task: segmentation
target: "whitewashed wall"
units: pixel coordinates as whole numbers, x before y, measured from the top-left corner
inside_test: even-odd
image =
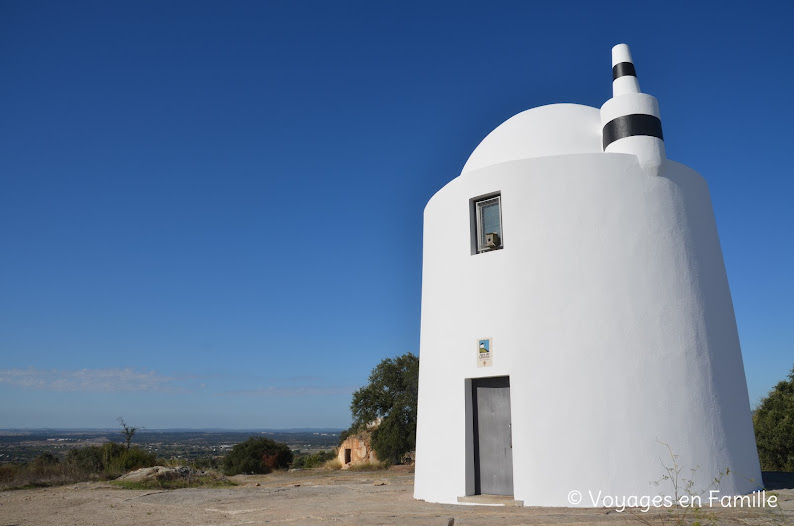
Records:
[[[599,110],[575,105],[556,105],[523,112],[494,131],[508,142],[485,139],[460,175],[436,194],[425,208],[420,374],[415,497],[433,502],[455,503],[458,497],[473,493],[473,467],[466,378],[510,375],[515,497],[526,505],[569,506],[568,493],[577,489],[585,494],[581,507],[588,505],[587,490],[620,496],[652,496],[671,487],[648,485],[663,476],[660,461],[670,461],[660,441],[668,442],[686,470],[697,466],[695,488],[704,488],[726,468],[760,482],[745,379],[733,309],[707,185],[697,173],[680,164],[665,160],[659,177],[643,172],[635,156],[621,153],[591,153],[600,142]],[[471,255],[470,198],[501,191],[504,250]],[[563,151],[543,157],[544,149],[512,136],[516,133],[567,137]],[[476,339],[493,337],[493,368],[476,368]],[[756,487],[743,477],[724,477],[722,492],[733,494],[750,492]]]

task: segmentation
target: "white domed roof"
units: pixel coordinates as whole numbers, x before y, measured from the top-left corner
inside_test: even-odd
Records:
[[[524,111],[507,120],[491,132],[478,146],[470,156],[461,173],[508,161],[538,157],[567,154],[603,152],[602,145],[602,129],[599,109],[582,105],[565,103],[542,106]]]

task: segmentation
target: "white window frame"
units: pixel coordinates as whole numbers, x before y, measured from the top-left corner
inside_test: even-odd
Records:
[[[503,233],[504,231],[502,217],[501,193],[497,193],[472,200],[474,220],[475,234],[474,246],[476,254],[502,249],[504,246]],[[483,232],[482,208],[485,203],[489,204],[496,200],[499,214],[499,246],[492,248],[485,246],[485,235],[487,232]]]

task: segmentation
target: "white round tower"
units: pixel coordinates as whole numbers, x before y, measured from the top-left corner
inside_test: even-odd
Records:
[[[705,489],[718,477],[721,496],[752,492],[761,481],[737,329],[708,189],[702,177],[688,167],[666,159],[656,98],[640,93],[628,47],[622,44],[613,49],[614,96],[599,109],[571,104],[557,104],[524,111],[497,127],[473,152],[460,175],[433,196],[425,208],[421,337],[415,498],[453,504],[480,494],[508,494],[530,506],[599,506],[589,495],[638,496],[673,495],[662,465],[673,465],[667,444],[696,490]],[[568,498],[574,490],[581,492],[582,500]]]

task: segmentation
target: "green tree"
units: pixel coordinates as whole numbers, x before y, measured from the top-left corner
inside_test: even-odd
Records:
[[[379,363],[371,373],[369,379],[369,384],[354,393],[351,408],[354,421],[351,431],[364,428],[373,421],[381,420],[379,425],[372,435],[372,446],[379,458],[383,460],[399,463],[403,455],[415,449],[416,435],[419,358],[410,352],[392,359],[388,358]]]
[[[229,453],[224,457],[223,466],[226,475],[247,474],[266,474],[276,469],[287,468],[293,460],[293,454],[286,444],[276,442],[267,438],[250,437],[247,441],[235,445]]]
[[[769,471],[794,471],[794,367],[786,380],[779,382],[771,392],[763,399],[753,415],[753,420],[757,447],[762,470]]]

